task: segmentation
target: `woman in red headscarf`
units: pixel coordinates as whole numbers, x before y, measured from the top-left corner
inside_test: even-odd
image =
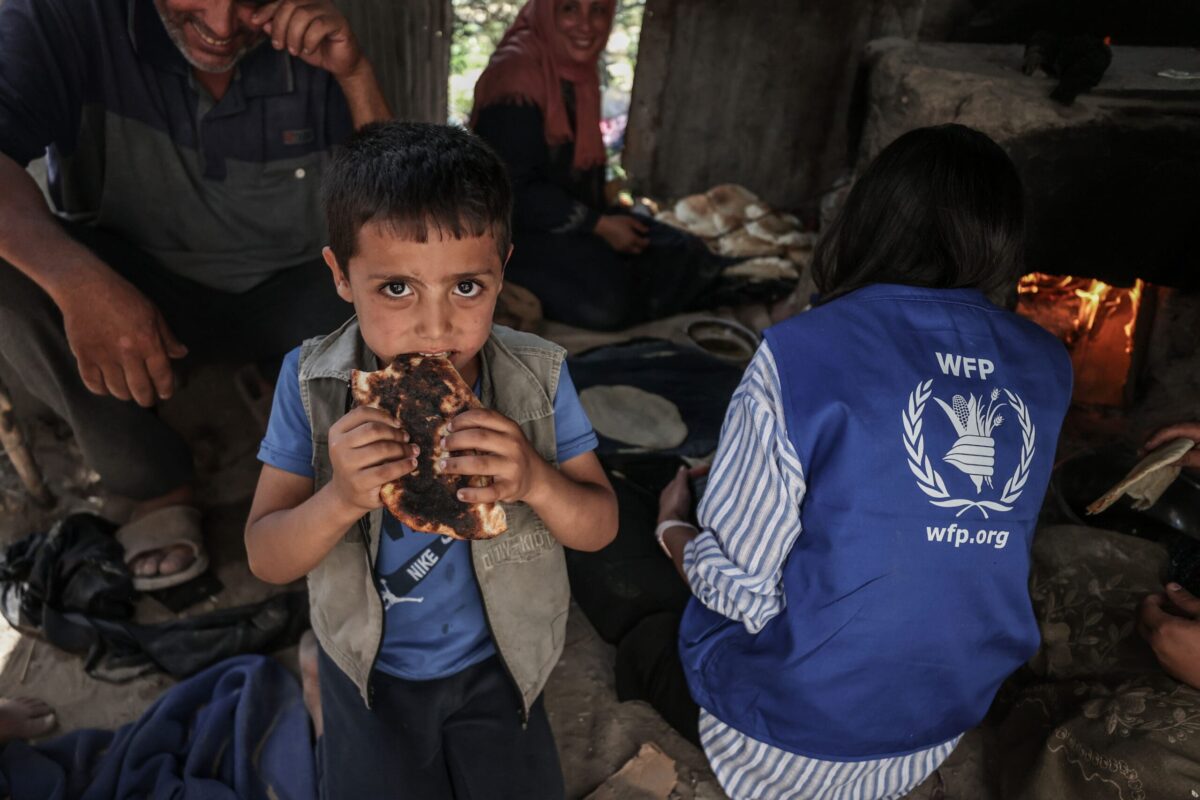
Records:
[[[515,190],[514,251],[506,277],[536,293],[548,318],[594,329],[615,329],[706,305],[725,261],[713,256],[701,241],[681,231],[604,206],[606,152],[600,130],[601,104],[599,61],[611,31],[616,0],[528,0],[476,84],[471,125],[507,163]]]

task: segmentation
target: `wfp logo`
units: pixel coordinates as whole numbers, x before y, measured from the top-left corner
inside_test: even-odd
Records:
[[[984,481],[991,489],[995,456],[994,441],[991,437],[992,431],[1003,423],[1003,417],[998,413],[1005,403],[997,403],[1000,389],[993,389],[986,410],[982,405],[982,401],[971,394],[968,401],[961,395],[955,395],[950,406],[939,398],[933,398],[940,406],[958,433],[958,439],[943,458],[971,478],[977,493],[981,493]]]
[[[1036,430],[1025,404],[1018,395],[1009,390],[994,389],[988,394],[956,394],[947,402],[933,395],[933,380],[920,382],[909,396],[906,408],[902,411],[903,441],[908,457],[908,467],[915,477],[919,488],[934,506],[958,509],[957,517],[972,509],[978,509],[984,518],[989,518],[989,512],[1008,512],[1021,495],[1029,475],[1035,450]],[[924,412],[930,397],[939,405],[958,437],[941,459],[969,478],[975,492],[964,486],[966,497],[955,496],[948,487],[925,450]],[[1021,446],[1016,468],[997,496],[993,484],[996,462],[996,441],[993,435],[1007,420],[1001,410],[1009,408],[1021,431]]]

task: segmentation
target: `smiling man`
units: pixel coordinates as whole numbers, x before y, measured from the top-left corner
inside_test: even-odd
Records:
[[[333,147],[366,122],[390,117],[372,68],[346,21],[330,0],[278,0],[268,3],[221,0],[5,0],[0,7],[0,207],[0,377],[23,386],[71,425],[86,460],[109,491],[136,501],[133,519],[119,532],[141,589],[168,585],[202,569],[205,560],[192,490],[192,457],[184,442],[152,412],[177,387],[175,365],[185,359],[257,359],[285,351],[306,337],[339,324],[347,312],[328,287],[319,253],[326,233],[318,199],[321,176]],[[47,156],[50,205],[25,169],[31,160]]]
[[[235,3],[227,7],[234,13],[215,16],[212,20],[225,30],[219,32],[208,25],[202,13],[198,14],[180,3],[169,4],[164,0],[155,0],[155,5],[164,23],[168,34],[188,62],[201,73],[218,74],[228,74],[240,59],[254,45],[262,41],[262,34],[256,26],[243,24],[244,12],[248,11],[253,15],[253,5],[245,6],[242,14],[237,13],[240,9]],[[201,5],[199,10],[203,12],[206,6]]]

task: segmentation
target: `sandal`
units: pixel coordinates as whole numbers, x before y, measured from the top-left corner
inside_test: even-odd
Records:
[[[180,505],[173,505],[154,510],[128,523],[117,530],[115,536],[125,549],[125,564],[129,565],[140,556],[177,545],[183,545],[191,548],[194,558],[190,565],[179,571],[164,575],[159,574],[146,576],[133,575],[133,588],[142,592],[158,590],[182,584],[202,574],[209,566],[209,558],[204,547],[200,512],[196,508]]]

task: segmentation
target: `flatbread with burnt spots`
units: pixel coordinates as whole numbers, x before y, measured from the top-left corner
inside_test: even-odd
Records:
[[[490,478],[442,474],[437,468],[439,462],[451,454],[441,448],[450,420],[466,410],[482,406],[446,355],[405,354],[396,357],[386,369],[370,372],[355,370],[351,377],[351,392],[356,404],[382,409],[399,419],[411,442],[419,447],[417,466],[413,472],[381,487],[380,498],[390,513],[414,531],[444,535],[467,540],[493,538],[507,530],[505,512],[498,503],[465,503],[456,498],[459,488],[487,486]]]

